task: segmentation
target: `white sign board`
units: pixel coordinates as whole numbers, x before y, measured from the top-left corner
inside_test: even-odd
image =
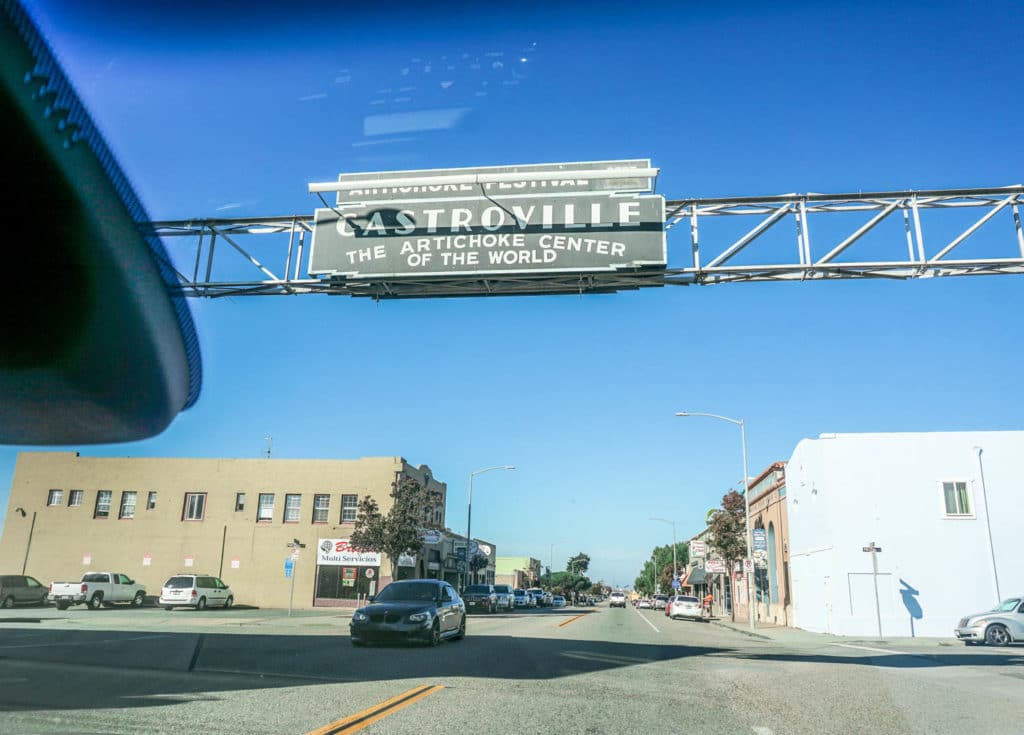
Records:
[[[416,557],[411,555],[405,554],[401,554],[398,558],[398,567],[416,567]]]
[[[349,566],[381,566],[381,552],[364,551],[353,548],[348,539],[319,539],[317,549],[317,565]]]
[[[240,558],[236,557],[231,559],[230,565],[232,569],[239,569],[240,567]]]
[[[724,574],[726,571],[726,564],[724,560],[718,559],[708,559],[705,563],[705,570],[707,573],[720,574]]]
[[[444,536],[440,531],[433,529],[421,529],[419,532],[419,536],[423,543],[430,545],[435,545],[440,543],[444,540]]]
[[[194,562],[194,558],[192,555],[184,556],[184,567],[192,567]]]
[[[693,558],[701,558],[705,556],[706,550],[705,541],[691,541],[689,544],[690,556]]]
[[[87,566],[92,564],[92,557],[91,553],[84,553],[82,559],[82,564]]]
[[[152,560],[152,556],[148,553],[143,556],[142,562],[143,566],[151,566]]]

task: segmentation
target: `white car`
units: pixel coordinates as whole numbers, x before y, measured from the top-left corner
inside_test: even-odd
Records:
[[[640,609],[652,609],[652,603],[650,599],[646,598],[643,598],[638,601],[637,608]]]
[[[217,607],[230,608],[234,602],[233,595],[229,587],[216,577],[205,575],[182,574],[174,576],[167,580],[162,588],[158,604],[166,610],[170,610],[175,607],[193,607],[197,610],[202,610],[208,607]]]
[[[533,607],[533,600],[531,596],[527,594],[526,590],[522,589],[516,589],[514,592],[514,607]]]
[[[626,598],[623,592],[611,592],[609,599],[609,608],[619,607],[626,608]]]
[[[702,608],[700,600],[697,597],[678,595],[670,598],[666,608],[666,615],[674,620],[679,618],[709,622],[702,614]]]
[[[552,607],[565,607],[567,603],[566,604],[566,599],[562,596],[554,596],[552,602]]]

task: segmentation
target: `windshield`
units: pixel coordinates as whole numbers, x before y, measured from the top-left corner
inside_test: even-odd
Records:
[[[0,732],[173,730],[315,732],[352,717],[384,732],[454,731],[499,710],[519,732],[822,732],[834,721],[872,732],[1007,732],[1024,707],[1024,687],[1012,686],[1023,644],[1007,592],[1024,591],[1019,548],[1024,447],[1024,273],[1023,16],[1019,3],[441,2],[6,0],[0,4],[0,117],[5,153],[5,285],[0,294],[0,571],[50,583],[124,573],[136,583],[0,593]],[[958,624],[996,600],[1006,630]],[[79,431],[76,441],[42,443],[30,423]],[[364,640],[351,626],[359,609],[379,617]],[[145,431],[120,440],[118,407]],[[41,389],[41,379],[64,386],[64,398]]]
[[[1013,612],[1021,603],[1021,598],[1012,598],[1004,600],[993,610],[999,612]]]
[[[392,583],[383,589],[375,598],[374,602],[419,601],[434,601],[439,591],[439,587],[435,584],[411,582]]]

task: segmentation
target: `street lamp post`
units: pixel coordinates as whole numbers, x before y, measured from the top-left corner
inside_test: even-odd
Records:
[[[675,521],[656,517],[652,517],[648,520],[664,522],[671,525],[673,530],[673,543],[672,547],[673,553],[673,582],[678,578],[678,572],[676,548],[677,544],[676,539],[676,526]],[[672,590],[676,590],[674,586]]]
[[[716,414],[697,412],[677,412],[676,415],[681,417],[698,416],[712,418],[728,422],[740,427],[742,451],[743,477],[743,491],[745,506],[746,544],[746,558],[752,559],[752,534],[750,520],[747,450],[745,434],[745,423],[743,419],[736,419]],[[746,582],[748,601],[749,626],[752,631],[755,627],[754,603],[751,574],[748,573],[744,563],[744,575]]]
[[[469,482],[468,512],[466,544],[466,554],[467,576],[472,567],[471,561],[470,546],[472,542],[471,533],[472,498],[473,492],[473,479],[477,475],[497,470],[515,470],[515,466],[509,465],[499,466],[491,467],[471,472]],[[463,590],[467,584],[465,583],[466,575],[463,578]]]

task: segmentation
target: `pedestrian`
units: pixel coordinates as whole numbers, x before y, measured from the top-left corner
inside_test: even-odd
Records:
[[[711,617],[711,611],[712,607],[713,597],[712,593],[709,591],[706,595],[703,600],[703,607],[705,615],[709,618]]]

